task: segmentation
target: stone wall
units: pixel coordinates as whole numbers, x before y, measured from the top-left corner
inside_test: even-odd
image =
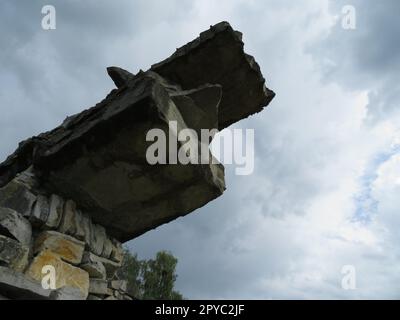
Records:
[[[23,297],[43,299],[83,299],[96,300],[133,299],[126,294],[126,281],[120,280],[116,277],[116,272],[121,265],[123,257],[122,243],[107,235],[106,229],[101,225],[93,223],[90,217],[78,208],[74,201],[62,198],[55,194],[47,194],[39,188],[35,177],[30,169],[19,174],[5,186],[0,189],[0,296],[11,298],[19,298]],[[42,281],[49,271],[45,268],[50,265],[54,268],[56,279],[56,290],[43,290]]]

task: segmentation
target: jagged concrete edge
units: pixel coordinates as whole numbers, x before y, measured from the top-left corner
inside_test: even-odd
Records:
[[[60,141],[67,139],[68,137],[78,125],[90,118],[95,118],[97,114],[104,112],[104,107],[113,100],[117,98],[119,93],[121,93],[127,89],[124,87],[120,89],[114,89],[100,102],[94,106],[74,115],[67,117],[61,125],[51,130],[29,138],[19,143],[17,148],[4,162],[0,164],[0,187],[4,186],[14,178],[18,173],[23,171],[35,163],[35,160],[42,156],[51,145],[55,145],[54,140],[51,144],[49,139],[56,139]],[[139,81],[142,77],[139,77],[135,80]],[[87,131],[91,128],[85,128],[84,131]]]
[[[219,34],[228,31],[234,36],[236,41],[240,42],[243,52],[243,54],[251,70],[255,72],[263,84],[265,97],[262,105],[261,105],[256,109],[240,119],[240,121],[260,112],[269,105],[276,95],[274,91],[266,87],[265,83],[266,81],[261,72],[260,66],[256,61],[254,57],[248,54],[244,50],[244,44],[242,40],[242,33],[233,29],[229,22],[223,21],[215,25],[211,25],[209,29],[200,33],[199,37],[176,49],[176,51],[169,57],[151,66],[150,70],[157,72],[157,69],[161,68],[175,61],[188,55],[195,50],[201,50],[202,45],[215,38]],[[222,129],[236,122],[237,121],[230,121],[223,124]]]

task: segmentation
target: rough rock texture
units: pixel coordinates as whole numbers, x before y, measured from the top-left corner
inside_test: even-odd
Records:
[[[3,207],[12,209],[18,212],[24,216],[29,216],[34,203],[35,203],[36,199],[35,195],[31,193],[29,189],[26,186],[15,179],[6,185],[0,188],[0,206]]]
[[[26,272],[27,275],[33,279],[41,282],[43,278],[42,270],[44,266],[50,265],[54,267],[56,275],[56,288],[67,286],[79,289],[86,300],[88,294],[89,284],[89,274],[82,269],[73,266],[61,260],[61,259],[58,255],[53,253],[49,249],[41,252],[38,256],[36,256]]]
[[[101,295],[105,295],[109,292],[108,289],[108,285],[107,281],[99,279],[90,279],[89,292],[91,294]]]
[[[153,128],[160,128],[168,133],[168,121],[177,121],[179,130],[187,127],[159,77],[151,73],[142,73],[129,83],[129,90],[124,87],[110,96],[98,106],[71,120],[65,125],[46,135],[47,150],[40,161],[36,166],[47,188],[55,193],[60,194],[65,198],[74,199],[91,217],[96,223],[107,227],[109,233],[121,241],[128,240],[163,223],[190,212],[222,194],[225,188],[223,167],[219,164],[199,165],[151,166],[146,159],[146,149],[152,143],[145,140],[146,132]],[[91,243],[96,254],[101,255],[103,237],[101,230],[95,230]],[[60,231],[73,235],[75,226],[81,224],[73,222],[72,218],[61,222]],[[69,223],[65,228],[64,222]]]
[[[122,263],[122,262],[118,263],[98,256],[90,252],[85,252],[82,259],[82,263],[85,264],[94,264],[99,263],[103,264],[106,270],[107,279],[108,278],[112,278],[117,270],[121,267]]]
[[[51,290],[47,290],[43,289],[40,283],[29,278],[24,275],[24,274],[8,268],[0,266],[0,290],[1,294],[11,299],[45,299],[50,298]]]
[[[13,155],[0,165],[0,186],[5,185],[19,172],[31,166],[40,178],[41,185],[47,191],[75,201],[96,223],[106,227],[109,234],[121,241],[130,240],[153,228],[199,208],[222,194],[225,189],[223,165],[217,164],[195,165],[149,165],[145,158],[146,150],[151,143],[145,141],[145,135],[151,128],[159,128],[168,133],[168,121],[177,121],[179,129],[224,128],[239,120],[262,110],[274,98],[274,93],[265,87],[265,81],[255,60],[244,52],[240,32],[234,31],[228,23],[222,22],[201,33],[200,37],[179,49],[169,58],[152,66],[150,70],[134,75],[118,67],[111,67],[107,70],[118,88],[113,90],[105,99],[94,107],[66,119],[62,125],[51,131],[24,141]],[[91,236],[93,248],[97,255],[108,255],[109,248],[99,248],[102,244],[95,234]],[[65,226],[62,221],[60,229],[73,236],[74,228],[84,224],[66,220],[70,225]],[[51,214],[47,218],[51,224],[56,223]],[[75,230],[77,239],[81,239],[82,232]]]
[[[66,286],[55,290],[44,289],[39,282],[31,279],[24,274],[8,268],[0,266],[0,292],[5,295],[4,300],[10,299],[29,300],[48,300],[46,299],[55,300],[84,300],[85,298],[79,289]],[[2,295],[0,295],[0,300],[2,300]]]
[[[115,290],[121,291],[125,292],[127,289],[127,281],[125,280],[113,280],[109,282],[109,287]]]
[[[89,245],[92,252],[97,255],[101,256],[106,239],[106,233],[105,228],[99,225],[93,225],[91,235],[91,239]]]
[[[47,220],[45,224],[47,228],[52,229],[58,228],[60,224],[63,215],[64,201],[62,198],[57,195],[53,194],[50,198],[50,203],[49,214]]]
[[[27,267],[28,261],[29,248],[23,245],[17,241],[7,237],[0,235],[0,265],[4,265],[8,266],[17,271],[23,271]]]
[[[41,227],[45,224],[48,219],[50,211],[49,202],[47,198],[43,195],[38,195],[36,201],[34,205],[33,210],[30,216],[30,220],[32,224],[36,227],[40,228]]]
[[[5,236],[10,236],[15,239],[19,241],[22,245],[28,246],[31,244],[32,230],[31,226],[28,220],[24,218],[21,214],[12,209],[0,207],[0,234],[7,235]]]
[[[199,37],[179,49],[170,57],[163,61],[152,66],[151,70],[156,72],[164,78],[181,85],[183,89],[191,89],[207,83],[222,85],[222,98],[219,108],[219,129],[223,129],[231,124],[262,110],[274,98],[275,93],[265,87],[265,80],[262,75],[259,66],[253,57],[245,53],[243,49],[242,34],[235,30],[226,22],[222,22],[201,33]]]
[[[107,276],[105,267],[103,263],[99,261],[88,261],[80,266],[80,267],[89,273],[90,278],[96,279],[100,279],[105,280]]]
[[[107,72],[114,82],[118,89],[119,88],[123,86],[130,80],[134,78],[134,76],[129,72],[121,68],[117,67],[108,67],[107,70]]]
[[[52,231],[47,231],[42,233],[37,237],[35,242],[34,253],[46,250],[51,250],[53,254],[57,255],[63,260],[72,264],[79,264],[82,260],[85,243],[72,237],[58,232]]]
[[[200,142],[202,129],[217,131],[264,109],[274,97],[274,93],[265,87],[265,81],[255,60],[244,52],[241,33],[233,30],[228,23],[222,22],[201,33],[200,37],[180,48],[169,58],[153,66],[147,71],[134,74],[118,67],[108,67],[107,71],[117,87],[95,106],[80,113],[66,118],[62,124],[54,129],[21,142],[16,151],[0,164],[0,267],[0,284],[0,297],[11,298],[25,297],[62,300],[77,299],[132,300],[126,293],[126,282],[119,280],[115,272],[122,266],[123,252],[121,242],[127,241],[176,218],[187,214],[220,196],[225,190],[224,167],[214,159],[208,148],[214,134]],[[168,144],[165,164],[150,163],[146,156],[148,149],[154,143],[145,137],[153,129],[164,131]],[[56,269],[56,291],[38,289],[43,277],[42,268],[49,265]],[[208,158],[207,162],[183,164],[174,159],[179,151],[187,156],[188,146],[198,148],[189,150]],[[177,137],[184,129],[191,129],[193,133],[189,142],[178,141]]]
[[[65,286],[55,290],[53,290],[50,295],[50,299],[53,300],[85,300],[85,297],[79,289],[72,287]]]
[[[99,299],[115,295],[122,299],[129,298],[123,290],[114,290],[109,287],[110,281],[114,280],[114,274],[121,265],[123,251],[121,243],[108,235],[104,227],[94,224],[88,215],[79,210],[74,201],[64,199],[56,194],[46,195],[40,187],[36,175],[29,170],[16,176],[10,183],[19,188],[8,188],[7,198],[16,198],[14,194],[23,195],[29,192],[36,200],[32,206],[31,211],[25,211],[26,218],[13,209],[0,207],[0,265],[5,266],[18,273],[6,273],[8,282],[0,283],[0,296],[13,299],[18,298],[61,300],[81,300],[86,298],[85,280],[94,279],[103,280],[106,284],[106,294],[100,294]],[[58,289],[43,291],[35,289],[49,270],[41,269],[52,265],[56,270]],[[31,293],[27,295],[25,286],[30,287],[33,282]],[[90,250],[85,253],[88,258],[82,259],[84,250]],[[93,255],[93,248],[102,256]],[[16,280],[16,286],[9,285]],[[22,274],[25,270],[29,277]]]

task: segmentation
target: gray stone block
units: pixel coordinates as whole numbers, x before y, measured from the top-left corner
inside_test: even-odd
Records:
[[[49,201],[50,203],[49,214],[47,220],[45,224],[47,228],[52,229],[56,229],[59,227],[63,214],[64,200],[60,197],[58,195],[52,194]]]
[[[103,263],[99,261],[91,261],[85,260],[89,262],[87,262],[81,265],[80,267],[89,273],[90,278],[105,280],[106,278],[106,269]]]
[[[103,251],[104,244],[107,238],[105,228],[97,224],[93,224],[92,226],[91,235],[89,246],[92,252],[97,255],[100,256],[102,255]]]
[[[46,196],[42,195],[38,195],[31,214],[30,219],[31,222],[34,227],[41,227],[45,224],[48,219],[50,210],[48,198]]]
[[[22,142],[19,147],[0,167],[0,187],[5,186],[16,174],[33,166],[44,190],[75,201],[80,209],[89,215],[94,223],[107,227],[107,234],[123,243],[161,225],[198,209],[221,195],[225,191],[224,170],[222,164],[190,164],[150,165],[146,158],[146,150],[152,143],[145,139],[147,131],[158,128],[168,134],[168,124],[172,121],[177,123],[178,131],[190,128],[195,130],[215,128],[223,129],[239,120],[262,110],[273,98],[275,94],[265,87],[265,81],[255,60],[244,52],[241,33],[236,31],[226,22],[222,22],[201,33],[197,39],[180,48],[169,58],[152,66],[150,70],[133,75],[117,67],[111,67],[108,71],[118,88],[111,91],[106,98],[95,106],[67,119],[59,127]],[[89,240],[92,250],[99,255],[108,255],[109,249],[103,245],[96,234],[82,235],[84,219],[76,218],[73,223],[66,218],[65,232]],[[170,148],[179,148],[185,143],[174,141]],[[109,259],[115,259],[111,251]]]
[[[90,294],[105,295],[108,293],[108,285],[107,281],[98,279],[90,279],[89,290],[89,292]]]
[[[30,224],[28,220],[24,218],[21,214],[12,209],[0,207],[0,234],[6,235],[11,237],[17,240],[22,244],[29,247],[31,243],[32,235],[32,229]]]
[[[0,235],[0,261],[4,264],[17,271],[24,271],[28,264],[29,247],[23,245],[17,241],[7,237]]]
[[[99,262],[103,264],[106,270],[107,279],[111,279],[114,275],[116,271],[120,268],[122,264],[120,263],[115,262],[96,255],[90,252],[84,252],[82,260],[82,264],[91,264]]]
[[[113,289],[122,292],[126,292],[127,288],[127,281],[125,280],[112,280],[111,282],[110,280],[108,286]]]
[[[6,267],[0,266],[0,294],[5,296],[11,299],[49,299],[52,290],[43,289],[40,283],[29,278],[22,273],[18,272]]]
[[[55,290],[53,290],[50,295],[50,299],[53,300],[85,300],[84,296],[80,290],[76,288],[66,286]]]
[[[36,197],[24,184],[19,182],[15,179],[0,189],[0,206],[12,209],[18,212],[24,216],[29,217],[31,213]]]

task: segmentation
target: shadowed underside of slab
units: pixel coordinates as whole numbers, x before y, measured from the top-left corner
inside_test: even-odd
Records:
[[[146,151],[152,142],[146,141],[146,135],[152,128],[161,129],[167,136],[171,133],[168,126],[170,121],[176,122],[178,131],[189,128],[200,134],[201,129],[224,128],[237,121],[261,110],[272,100],[274,93],[265,87],[265,81],[256,62],[244,52],[240,33],[234,30],[226,23],[220,23],[200,35],[198,39],[177,50],[174,55],[145,72],[134,75],[125,70],[115,67],[107,68],[117,87],[106,98],[95,106],[67,119],[57,128],[22,142],[19,147],[0,167],[0,187],[4,186],[20,172],[31,166],[40,182],[40,187],[46,194],[54,193],[73,200],[92,217],[95,222],[106,227],[108,233],[121,241],[127,241],[162,224],[189,213],[221,195],[225,189],[224,170],[222,164],[162,164],[150,165],[146,158]],[[176,149],[180,148],[183,143],[176,141]]]
[[[222,22],[201,33],[199,37],[179,49],[170,57],[163,61],[152,66],[151,69],[165,78],[181,85],[183,89],[195,88],[204,83],[220,84],[223,89],[222,98],[219,108],[219,129],[222,129],[240,120],[260,111],[269,104],[276,94],[267,88],[259,66],[253,57],[244,52],[241,32],[236,31],[226,22]]]

